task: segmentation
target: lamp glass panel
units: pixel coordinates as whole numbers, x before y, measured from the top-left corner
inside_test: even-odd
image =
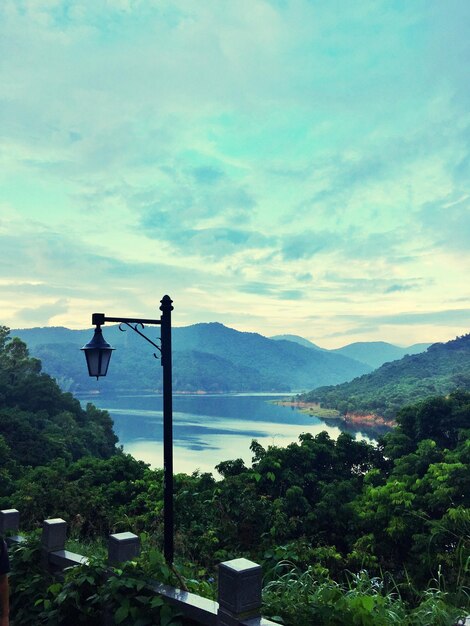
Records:
[[[94,377],[99,376],[99,355],[100,349],[86,349],[85,353],[89,375]]]
[[[87,348],[85,353],[89,375],[95,377],[106,376],[112,352],[112,348]]]
[[[100,373],[99,376],[106,376],[110,360],[112,353],[112,348],[107,348],[99,350],[101,351],[100,358],[99,369]]]

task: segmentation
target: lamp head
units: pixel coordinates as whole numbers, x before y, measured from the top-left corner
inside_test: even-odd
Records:
[[[107,343],[103,337],[100,324],[97,324],[92,340],[85,345],[81,349],[85,354],[89,375],[96,378],[98,380],[100,376],[106,376],[108,367],[112,352],[115,349]]]

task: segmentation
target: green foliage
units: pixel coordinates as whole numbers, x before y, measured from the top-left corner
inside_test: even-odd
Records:
[[[73,463],[59,457],[47,465],[33,468],[24,468],[22,476],[15,481],[9,497],[3,500],[15,502],[15,506],[21,510],[22,524],[23,528],[34,528],[38,521],[50,517],[61,517],[67,521],[73,534],[83,538],[131,529],[136,531],[140,530],[139,516],[143,503],[149,501],[149,492],[153,492],[159,484],[161,492],[161,472],[150,472],[145,464],[126,454],[119,454],[107,459],[84,457]]]
[[[164,562],[163,556],[154,549],[144,553],[140,559],[126,563],[118,568],[109,568],[103,558],[91,557],[88,564],[67,569],[63,580],[55,579],[41,568],[41,552],[38,536],[32,536],[29,540],[11,550],[12,571],[10,576],[11,592],[11,611],[15,618],[15,623],[24,626],[68,626],[72,624],[84,624],[88,626],[101,626],[106,613],[112,615],[116,624],[127,626],[182,626],[178,613],[153,591],[154,579],[173,584],[177,582]]]
[[[15,547],[10,549],[11,572],[8,580],[12,591],[10,599],[10,613],[15,616],[16,623],[22,626],[35,626],[41,624],[43,610],[41,605],[48,588],[54,581],[51,575],[44,571],[41,565],[41,551],[39,535],[37,531],[25,542]]]
[[[97,626],[103,623],[103,614],[107,612],[113,616],[115,623],[125,626],[144,626],[158,624],[162,626],[181,626],[181,622],[178,618],[176,612],[169,606],[152,589],[153,581],[146,576],[144,569],[138,562],[127,562],[122,567],[109,569],[102,560],[92,560],[90,564],[71,569],[67,572],[64,583],[48,587],[48,592],[53,598],[43,603],[47,610],[48,624],[63,624],[80,623]]]
[[[9,339],[7,327],[1,327],[0,338],[0,433],[3,443],[0,453],[4,463],[7,454],[10,468],[16,472],[19,467],[44,465],[57,457],[73,460],[89,454],[102,458],[106,458],[117,452],[115,446],[117,439],[112,429],[112,420],[107,412],[98,410],[90,404],[83,410],[78,401],[70,394],[62,392],[55,381],[48,375],[41,372],[41,362],[35,359],[30,358],[25,344],[18,338]]]
[[[349,575],[346,582],[338,583],[328,578],[320,578],[314,568],[310,567],[303,571],[287,562],[279,563],[279,575],[264,587],[263,596],[265,614],[287,626],[296,626],[300,624],[320,626],[391,626],[395,624],[401,626],[452,626],[458,617],[462,617],[462,612],[450,603],[448,594],[438,589],[428,589],[419,599],[417,607],[411,611],[397,589],[393,584],[386,585],[381,578],[371,577],[364,569],[355,575]]]
[[[454,392],[447,397],[435,397],[403,408],[398,414],[397,421],[400,427],[400,432],[406,436],[415,444],[422,440],[431,439],[437,443],[440,448],[455,448],[458,442],[459,432],[465,429],[470,429],[470,394],[463,392]]]

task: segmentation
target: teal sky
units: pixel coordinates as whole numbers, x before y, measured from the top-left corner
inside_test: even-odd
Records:
[[[40,0],[2,0],[0,7],[0,323],[16,328],[42,325],[91,326],[91,312],[140,317],[155,317],[163,293],[174,299],[176,325],[215,320],[244,331],[299,334],[327,348],[355,341],[384,340],[399,344],[447,340],[469,331],[470,295],[470,3],[466,0],[355,0]]]

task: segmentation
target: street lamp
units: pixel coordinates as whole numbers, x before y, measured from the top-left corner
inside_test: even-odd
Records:
[[[171,317],[171,312],[173,308],[171,298],[167,294],[162,298],[160,309],[162,313],[159,320],[112,317],[108,317],[101,313],[93,313],[92,318],[92,324],[96,327],[91,341],[81,348],[85,354],[89,375],[98,378],[106,375],[113,348],[105,341],[100,327],[106,322],[120,323],[120,330],[125,330],[124,325],[130,328],[142,337],[159,351],[160,357],[154,354],[155,358],[160,358],[163,369],[163,436],[164,458],[164,555],[167,562],[172,564],[174,555],[174,534],[173,497],[173,435],[172,394]],[[139,328],[144,329],[145,325],[160,325],[161,329],[160,342],[160,347],[147,337]]]

